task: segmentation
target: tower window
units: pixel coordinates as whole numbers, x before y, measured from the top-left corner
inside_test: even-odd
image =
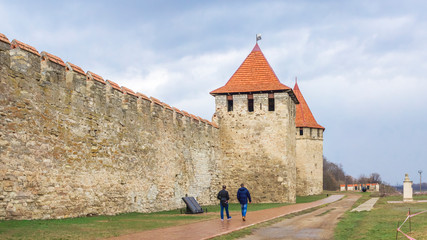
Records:
[[[303,128],[300,128],[300,135],[303,135]]]
[[[233,111],[233,99],[232,95],[228,95],[227,98],[227,107],[229,108],[227,108],[229,112],[232,111]]]
[[[253,94],[248,94],[248,110],[249,112],[253,112],[254,110],[254,105]]]
[[[275,106],[274,93],[269,93],[268,98],[268,109],[269,111],[273,111],[275,110]]]

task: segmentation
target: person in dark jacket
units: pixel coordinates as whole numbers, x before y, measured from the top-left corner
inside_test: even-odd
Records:
[[[237,198],[240,204],[241,204],[242,216],[243,221],[246,221],[246,216],[248,201],[248,199],[250,204],[251,202],[251,197],[249,192],[247,188],[245,188],[243,182],[241,185],[241,188],[238,189],[237,194]]]
[[[229,211],[228,206],[229,194],[227,190],[226,192],[226,187],[227,186],[223,185],[223,189],[218,193],[217,198],[219,201],[220,199],[221,213],[221,221],[223,221],[224,217],[224,209],[225,209],[227,217],[227,220],[230,220],[231,218],[230,214],[229,216]]]

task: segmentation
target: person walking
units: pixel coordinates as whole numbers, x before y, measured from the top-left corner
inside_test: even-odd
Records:
[[[221,213],[221,221],[225,220],[224,219],[224,209],[225,209],[227,217],[227,220],[230,220],[231,218],[230,214],[229,216],[229,211],[228,206],[229,194],[227,190],[226,192],[226,187],[227,186],[223,185],[222,190],[218,193],[217,198],[219,201],[220,199]]]
[[[237,198],[240,204],[241,204],[242,218],[243,221],[246,221],[246,216],[248,201],[248,199],[250,204],[251,202],[251,198],[250,193],[248,189],[244,187],[244,185],[242,182],[241,186],[242,187],[238,189],[237,194]]]

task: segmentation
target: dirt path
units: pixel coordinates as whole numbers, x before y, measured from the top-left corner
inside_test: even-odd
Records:
[[[111,240],[124,240],[145,239],[149,240],[156,239],[166,239],[164,240],[177,239],[196,240],[212,238],[212,237],[233,232],[238,230],[288,214],[297,212],[337,201],[343,197],[343,195],[333,195],[326,198],[314,202],[289,205],[281,207],[251,212],[251,211],[248,212],[246,221],[242,221],[240,213],[231,213],[232,219],[229,221],[220,221],[219,216],[218,219],[209,220],[180,226],[145,231],[121,236],[109,239]]]
[[[349,209],[360,196],[356,195],[348,195],[348,197],[336,202],[330,204],[326,207],[317,210],[313,212],[282,221],[271,226],[255,230],[253,234],[240,240],[253,240],[276,239],[329,239],[333,239],[333,232],[340,216]]]

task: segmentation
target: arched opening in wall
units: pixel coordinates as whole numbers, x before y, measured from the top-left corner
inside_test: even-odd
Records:
[[[137,201],[137,197],[135,195],[133,201],[134,199],[134,203],[138,202]]]
[[[302,137],[303,134],[303,128],[300,128],[299,132]]]
[[[249,112],[253,112],[254,110],[254,105],[253,94],[248,94],[248,110]]]
[[[274,93],[269,93],[268,96],[268,110],[271,111],[275,111],[275,104]]]
[[[232,95],[228,95],[227,98],[227,110],[230,111],[228,112],[233,111],[233,97]]]

